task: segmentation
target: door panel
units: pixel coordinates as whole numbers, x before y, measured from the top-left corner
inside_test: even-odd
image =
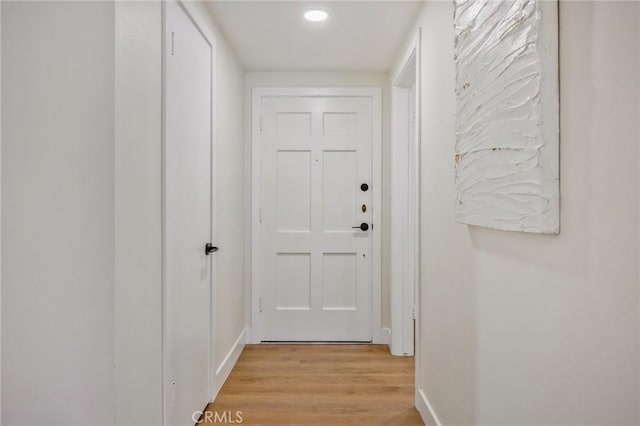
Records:
[[[309,136],[311,133],[311,114],[305,112],[299,113],[289,112],[277,113],[277,118],[278,122],[277,127],[277,131],[278,135],[302,135]]]
[[[325,112],[323,115],[323,130],[325,136],[352,136],[357,134],[357,113],[347,113]]]
[[[210,396],[211,300],[211,263],[204,251],[205,244],[211,240],[211,178],[212,174],[211,151],[211,72],[212,48],[179,4],[172,1],[166,3],[166,28],[165,157],[165,300],[166,317],[165,330],[165,394],[165,423],[172,426],[181,426],[195,423],[192,419],[193,412],[205,408]]]
[[[266,341],[372,341],[371,310],[372,229],[365,231],[352,228],[363,223],[371,224],[373,213],[373,190],[361,191],[361,184],[372,186],[372,99],[353,97],[264,97],[262,101],[261,163],[262,257],[264,284],[262,295],[262,339]]]
[[[309,151],[299,151],[283,150],[277,152],[276,166],[277,174],[277,190],[276,203],[278,216],[277,221],[277,228],[279,232],[309,232],[311,228],[311,156]]]
[[[310,310],[310,304],[311,271],[310,262],[310,253],[277,253],[277,269],[276,274],[277,292],[276,309],[281,310]]]
[[[323,275],[322,279],[323,287],[322,310],[357,310],[357,253],[323,253]]]

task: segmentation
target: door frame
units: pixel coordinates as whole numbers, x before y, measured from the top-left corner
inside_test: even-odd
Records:
[[[162,89],[161,102],[162,106],[161,171],[162,202],[161,206],[162,242],[162,376],[162,390],[163,424],[167,425],[168,418],[167,411],[170,390],[168,386],[169,376],[166,353],[170,350],[167,346],[167,292],[166,269],[167,261],[166,224],[166,205],[167,201],[166,192],[166,126],[167,122],[166,113],[166,92],[167,82],[166,77],[167,51],[168,47],[166,43],[168,31],[167,26],[167,2],[162,1]],[[210,131],[211,171],[211,200],[210,213],[211,211],[209,241],[214,242],[217,230],[215,218],[216,196],[216,179],[215,175],[216,151],[216,38],[208,29],[202,17],[190,2],[184,2],[180,0],[168,0],[175,2],[191,21],[209,45],[211,49],[211,127]],[[216,333],[215,308],[216,304],[216,256],[209,256],[211,274],[210,279],[210,322],[209,397],[209,403],[214,401],[218,387],[216,381],[215,349]]]
[[[372,305],[371,310],[372,332],[372,343],[387,343],[382,327],[381,306],[381,245],[382,223],[381,217],[382,195],[382,89],[378,87],[272,87],[270,88],[256,88],[252,90],[251,142],[252,146],[251,191],[252,210],[251,231],[251,278],[250,282],[251,300],[251,317],[248,341],[252,343],[260,343],[262,339],[262,325],[260,319],[260,302],[263,285],[260,252],[261,240],[260,211],[261,155],[260,151],[261,107],[263,97],[369,97],[372,101],[372,192],[373,199],[372,246]]]
[[[391,158],[391,263],[391,351],[394,356],[413,356],[418,346],[420,261],[420,147],[421,115],[420,52],[421,28],[418,29],[392,77],[392,114],[393,118]],[[412,109],[409,103],[412,87],[415,93],[415,102]],[[411,113],[416,114],[412,124]]]

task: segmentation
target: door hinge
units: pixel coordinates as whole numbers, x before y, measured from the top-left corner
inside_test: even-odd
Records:
[[[262,208],[259,208],[259,223],[262,223],[263,222],[262,215]]]
[[[262,299],[260,296],[259,301],[259,313],[262,313],[263,312],[262,305]]]
[[[416,318],[416,313],[415,306],[412,306],[411,309],[411,318],[415,320]]]
[[[263,130],[263,119],[261,115],[259,118],[259,131],[262,132]]]
[[[175,54],[175,32],[171,32],[171,56],[174,56]]]

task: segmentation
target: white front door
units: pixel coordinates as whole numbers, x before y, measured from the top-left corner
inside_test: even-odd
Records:
[[[211,258],[205,254],[205,244],[211,241],[212,135],[212,47],[200,32],[181,5],[169,0],[166,4],[165,61],[165,197],[164,201],[165,219],[165,424],[172,426],[194,425],[193,413],[204,408],[210,400],[211,322]]]
[[[263,341],[357,341],[368,342],[372,340],[372,253],[373,215],[373,206],[372,163],[373,102],[371,97],[311,97],[262,97],[261,109],[260,151],[261,155],[261,252],[262,288],[260,306]]]

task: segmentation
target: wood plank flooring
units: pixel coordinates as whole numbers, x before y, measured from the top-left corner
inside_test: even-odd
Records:
[[[414,406],[414,358],[391,356],[387,347],[380,345],[247,345],[235,367],[214,403],[209,405],[203,418],[204,422],[221,424],[222,417],[240,423],[235,412],[241,411],[242,424],[251,425],[424,425]]]

